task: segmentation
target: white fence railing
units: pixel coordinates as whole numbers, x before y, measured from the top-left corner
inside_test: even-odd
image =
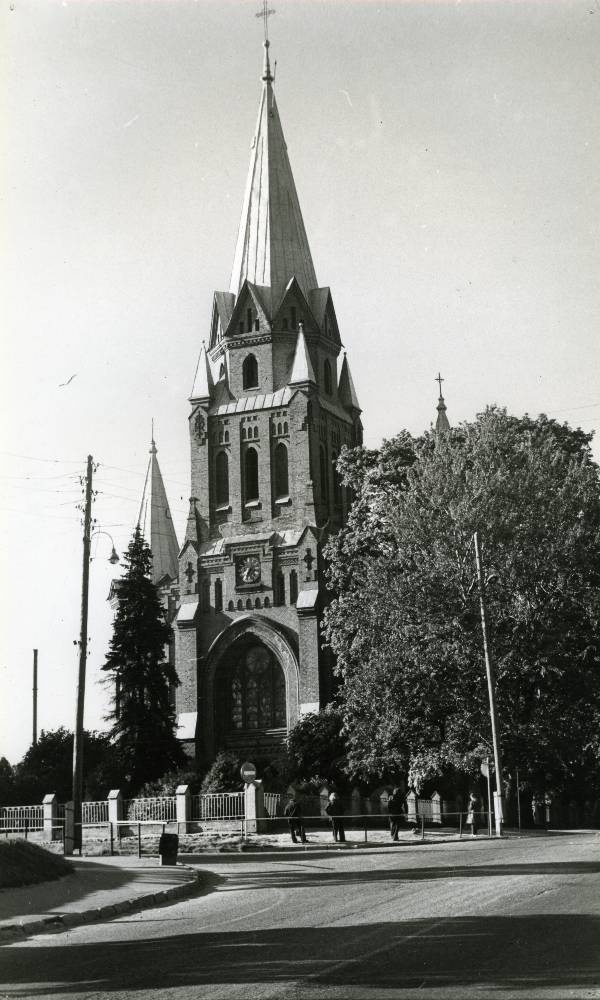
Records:
[[[148,820],[162,822],[171,822],[176,820],[176,796],[164,796],[162,797],[129,799],[123,801],[123,815],[125,820],[138,821]]]
[[[108,807],[108,801],[104,800],[105,801],[82,802],[82,822],[86,825],[103,824],[107,822],[109,818]]]
[[[237,819],[245,818],[244,792],[234,793],[215,793],[191,796],[191,821],[213,821]]]
[[[26,806],[8,806],[0,807],[0,831],[7,833],[12,832],[17,832],[38,831],[43,829],[43,805],[28,805]]]
[[[282,797],[280,793],[276,793],[264,792],[264,802],[267,815],[272,818],[283,814],[283,810]]]

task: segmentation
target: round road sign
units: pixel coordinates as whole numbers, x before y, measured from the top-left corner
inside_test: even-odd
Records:
[[[257,773],[256,767],[253,763],[249,762],[244,762],[240,769],[240,773],[243,780],[247,783],[254,781],[256,779]]]

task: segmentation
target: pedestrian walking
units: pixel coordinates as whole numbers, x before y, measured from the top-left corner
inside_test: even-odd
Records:
[[[480,807],[479,800],[475,792],[473,790],[470,794],[467,810],[466,824],[471,826],[471,836],[476,838],[478,825],[477,818],[477,814]]]
[[[287,818],[292,842],[297,844],[299,836],[302,843],[306,843],[306,836],[303,822],[301,805],[295,799],[291,799],[285,807],[284,814]]]
[[[336,792],[332,792],[329,796],[329,800],[325,810],[330,818],[333,834],[334,841],[345,842],[345,833],[343,819],[344,808],[340,798]]]
[[[406,805],[400,788],[395,787],[391,795],[388,800],[388,810],[390,830],[391,837],[393,841],[398,841],[399,830],[406,811]]]

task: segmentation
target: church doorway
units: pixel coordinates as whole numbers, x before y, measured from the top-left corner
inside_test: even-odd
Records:
[[[283,669],[274,653],[255,636],[247,635],[233,644],[229,649],[218,667],[216,681],[216,725],[218,746],[246,752],[268,751],[282,744],[287,734],[286,683]]]

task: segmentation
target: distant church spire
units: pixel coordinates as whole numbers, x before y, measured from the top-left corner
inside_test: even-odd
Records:
[[[178,573],[178,558],[179,548],[164,485],[157,458],[157,450],[154,438],[154,429],[152,425],[152,433],[150,455],[138,521],[138,525],[145,534],[148,499],[150,504],[150,538],[149,543],[152,554],[152,582],[157,584],[167,576],[176,580]]]
[[[273,315],[291,278],[296,278],[305,297],[318,285],[275,98],[269,58],[269,39],[265,36],[264,49],[263,82],[256,129],[252,144],[249,168],[229,291],[237,296],[245,280],[265,288],[264,296]],[[269,14],[265,4],[259,15],[267,21]]]
[[[436,431],[438,433],[442,433],[450,431],[450,424],[446,412],[447,408],[442,393],[442,383],[444,380],[439,372],[435,380],[439,385],[439,396],[437,408]]]

